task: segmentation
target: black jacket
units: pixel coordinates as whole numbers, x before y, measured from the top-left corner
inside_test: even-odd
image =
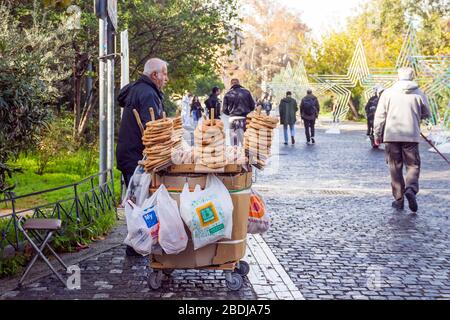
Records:
[[[211,94],[207,100],[205,102],[206,109],[208,110],[208,113],[212,107],[214,110],[214,115],[215,119],[220,119],[220,115],[221,103],[220,99],[215,95],[213,94]]]
[[[365,107],[365,109],[368,121],[369,120],[374,120],[375,114],[377,107],[379,99],[379,97],[375,95],[371,97]]]
[[[120,91],[118,98],[119,106],[124,108],[121,121],[116,152],[117,168],[124,173],[133,173],[138,163],[143,157],[143,153],[144,147],[142,141],[142,135],[132,110],[137,109],[142,123],[145,129],[145,124],[151,120],[149,108],[153,108],[156,119],[162,119],[164,108],[163,101],[164,97],[162,92],[156,86],[147,76],[142,75],[138,81],[129,84]]]
[[[224,98],[223,109],[223,113],[228,116],[241,116],[245,117],[249,113],[255,109],[255,103],[249,91],[241,86],[239,85],[234,85],[227,93]]]
[[[320,110],[320,106],[317,97],[316,97],[312,94],[307,94],[302,100],[300,106],[300,110],[301,118],[305,120],[314,120],[318,117]],[[309,107],[307,106],[312,106],[315,108],[315,112],[311,115],[304,111]]]

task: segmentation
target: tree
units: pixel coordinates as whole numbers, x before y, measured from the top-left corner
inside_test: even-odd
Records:
[[[146,60],[152,57],[159,57],[169,62],[170,81],[165,91],[170,94],[182,95],[185,90],[195,90],[196,75],[216,74],[219,67],[219,59],[221,51],[229,42],[229,34],[233,27],[233,22],[237,15],[235,0],[219,0],[212,2],[207,2],[200,0],[165,0],[161,1],[147,0],[133,0],[120,3],[120,18],[123,24],[123,28],[128,28],[130,35],[130,76],[135,79],[142,71]]]
[[[6,164],[8,160],[14,158],[22,151],[32,150],[38,141],[40,133],[50,119],[51,113],[50,107],[59,98],[59,92],[56,86],[58,81],[68,76],[68,70],[65,65],[60,63],[60,58],[65,55],[59,50],[65,47],[68,41],[64,34],[55,32],[53,24],[36,18],[39,12],[35,12],[32,17],[32,26],[28,29],[22,29],[20,20],[13,15],[13,9],[8,5],[0,4],[0,60],[0,168],[4,172],[0,172],[0,191],[6,187],[5,174],[8,170]]]
[[[306,49],[307,43],[304,39],[308,29],[296,13],[291,13],[277,3],[267,0],[251,0],[242,21],[242,34],[243,40],[235,59],[229,62],[224,74],[229,78],[238,77],[252,91],[257,95],[262,94],[260,86],[262,82],[267,82],[289,62],[295,61],[298,57],[298,51]]]

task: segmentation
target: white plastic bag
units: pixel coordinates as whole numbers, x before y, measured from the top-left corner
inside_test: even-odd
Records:
[[[157,197],[159,188],[150,198],[144,201],[142,207],[138,206],[130,200],[127,201],[127,205],[133,209],[129,210],[125,210],[128,234],[124,241],[125,244],[130,246],[138,253],[145,256],[151,254],[155,249],[157,247],[159,231],[159,221],[156,212]]]
[[[259,234],[267,232],[270,227],[270,216],[268,212],[267,206],[261,194],[252,189],[251,192],[250,205],[248,221],[248,226],[247,233],[254,234]]]
[[[165,186],[161,185],[158,190],[156,211],[159,219],[159,243],[166,254],[177,254],[185,250],[188,241],[188,237],[185,230],[176,201],[171,198]]]
[[[233,213],[233,205],[231,197],[227,189],[220,180],[214,175],[208,175],[205,189],[203,191],[198,184],[193,192],[189,192],[189,185],[186,183],[180,196],[180,207],[181,217],[189,228],[191,233],[195,250],[222,239],[230,239],[232,231],[233,221],[232,217]]]
[[[125,197],[122,204],[127,211],[127,205],[129,210],[131,205],[128,205],[128,200],[131,200],[134,204],[138,206],[142,206],[143,202],[150,196],[149,191],[151,180],[151,175],[145,172],[144,167],[140,165],[138,165],[135,170],[134,174],[130,180]]]

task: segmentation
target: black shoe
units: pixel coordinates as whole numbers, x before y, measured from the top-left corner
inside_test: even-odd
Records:
[[[284,142],[284,145],[288,145],[288,143],[286,142]]]
[[[314,138],[311,138],[311,143],[314,144],[315,144],[315,142]]]
[[[292,144],[295,144],[295,140],[293,136],[291,136],[291,140]]]
[[[400,201],[393,201],[392,203],[392,207],[397,210],[403,210],[404,208],[404,201],[402,200],[398,200]]]
[[[309,145],[310,143],[309,139],[307,142],[306,140],[306,144]]]
[[[404,194],[408,201],[409,207],[412,212],[417,212],[418,208],[418,205],[416,199],[416,195],[412,189],[407,189],[405,193]]]

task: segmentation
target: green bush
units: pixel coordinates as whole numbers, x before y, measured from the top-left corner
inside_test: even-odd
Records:
[[[12,257],[4,259],[0,259],[0,279],[14,275],[18,274],[22,270],[26,263],[28,259],[27,258],[24,254],[17,254]]]

